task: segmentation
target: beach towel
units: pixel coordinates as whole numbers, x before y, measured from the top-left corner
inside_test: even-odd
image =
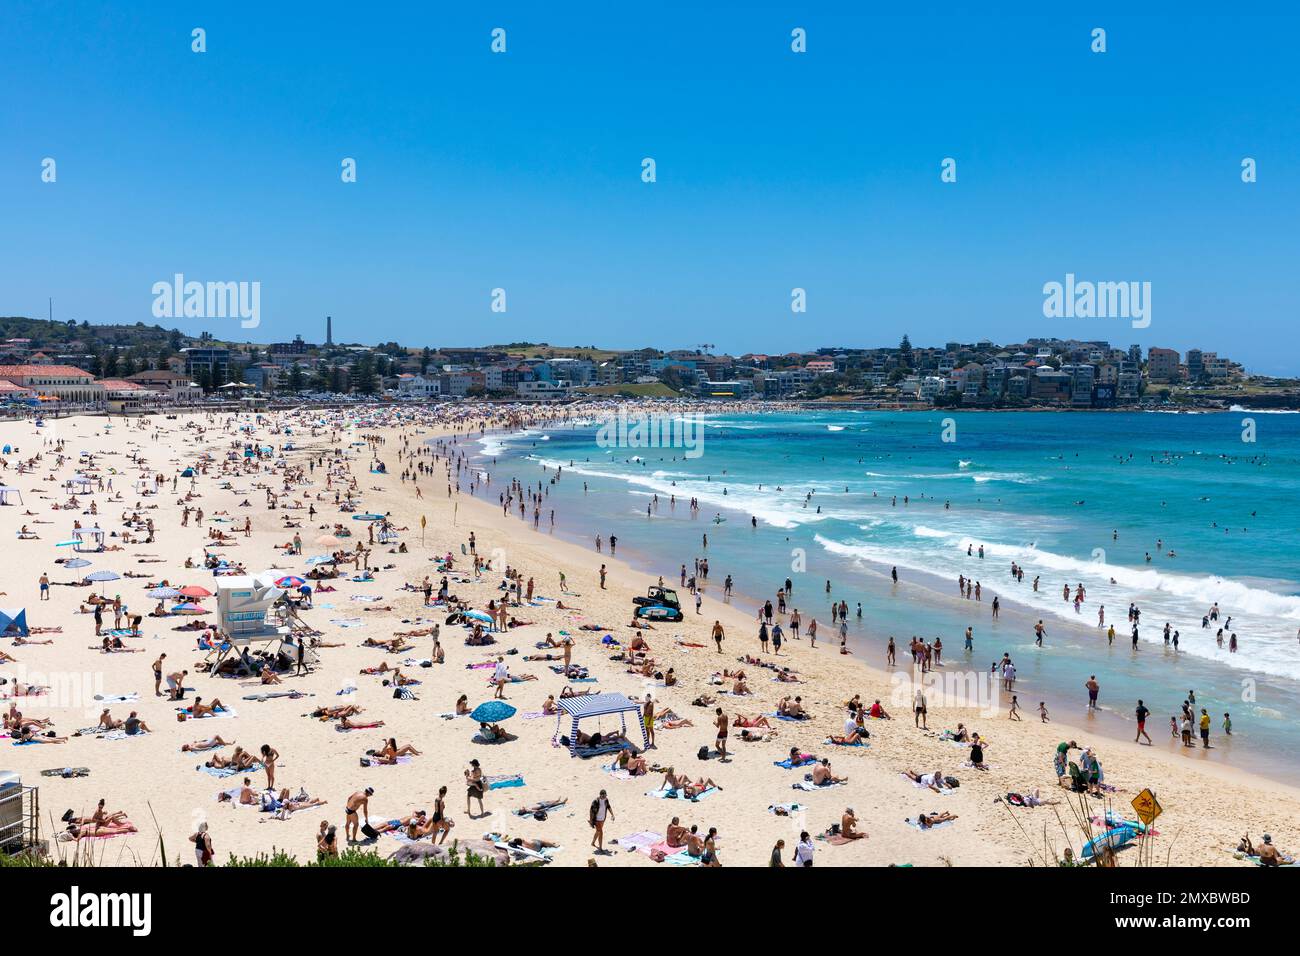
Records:
[[[956,822],[949,820],[933,824],[927,828],[923,828],[915,818],[906,818],[904,822],[912,828],[923,832],[944,827]]]
[[[529,712],[518,715],[525,720],[532,720],[555,715],[549,715],[542,712]]]
[[[490,776],[486,778],[488,783],[488,790],[522,787],[526,785],[523,776],[519,774],[510,775]]]
[[[578,746],[575,752],[580,759],[590,759],[594,757],[616,752],[626,749],[635,749],[629,741],[621,740],[603,743],[598,746],[582,745]]]
[[[700,859],[690,856],[687,850],[683,849],[678,852],[666,857],[663,862],[672,866],[695,866],[700,865]]]
[[[810,719],[809,717],[797,717],[788,715],[784,715],[773,713],[768,715],[784,721],[788,721],[801,722]]]
[[[803,766],[816,762],[818,760],[812,754],[807,755],[800,755],[800,761],[796,764],[789,758],[779,761],[774,762],[774,766],[780,767],[784,769],[797,769]]]
[[[827,744],[844,747],[869,747],[868,743],[860,739],[852,743],[839,743],[834,741],[830,738],[826,738],[825,743]]]
[[[1234,852],[1234,858],[1246,860],[1252,862],[1255,866],[1265,867],[1258,855],[1249,855],[1239,852]],[[1283,858],[1284,862],[1280,864],[1280,867],[1292,867],[1298,865],[1294,857],[1286,856]]]
[[[646,792],[646,795],[657,799],[673,799],[686,800],[690,802],[697,802],[716,792],[716,788],[710,787],[693,797],[687,797],[680,791],[675,789],[671,790],[666,789],[654,790]]]
[[[839,846],[857,842],[857,840],[849,838],[839,833],[832,834],[828,833],[819,834],[816,839],[823,841],[832,846]]]
[[[926,784],[911,780],[912,779],[901,773],[900,776],[907,780],[916,788],[933,792]],[[955,792],[955,788],[945,786],[940,788],[940,795],[950,795]]]
[[[768,812],[777,815],[782,815],[786,816],[807,809],[804,805],[797,803],[780,803],[768,806]]]
[[[127,834],[139,832],[134,824],[127,820],[122,820],[121,822],[105,826],[98,827],[94,833],[84,834],[78,837],[67,831],[60,833],[57,839],[61,842],[70,842],[83,839],[107,839]]]
[[[121,695],[95,695],[94,699],[105,704],[133,702],[139,700],[139,694],[135,692]]]
[[[482,736],[482,733],[477,733],[471,738],[471,742],[483,745],[495,745],[512,742],[518,739],[516,735],[511,735],[490,740]]]
[[[240,775],[250,775],[263,770],[263,765],[259,762],[248,770],[240,770],[228,767],[224,768],[210,767],[203,764],[197,765],[195,769],[212,777],[222,779]]]
[[[649,847],[664,840],[664,835],[653,831],[639,831],[612,841],[611,842],[620,846],[634,850],[644,850]]]
[[[517,809],[512,812],[516,815],[523,817],[530,817],[534,816],[536,812],[546,812],[563,807],[567,804],[567,800],[561,800],[557,802],[553,801],[543,801],[533,805],[541,810],[531,809]]]
[[[125,730],[119,729],[100,734],[98,739],[103,740],[119,740],[135,738],[141,738],[149,734],[144,731],[140,731],[133,735],[127,733]]]
[[[818,785],[809,780],[803,780],[792,784],[792,788],[809,792],[831,789],[831,788],[844,785],[840,783],[829,783],[822,785]]]
[[[362,767],[386,766],[392,766],[395,764],[390,764],[385,762],[381,763],[368,757],[363,757],[359,759]],[[408,764],[412,762],[412,757],[408,755],[396,757],[396,764]]]
[[[194,717],[192,713],[192,708],[187,707],[180,710],[185,714],[187,719],[206,719],[210,718],[227,719],[232,719],[238,716],[236,711],[227,707],[213,713],[205,714],[200,717]]]

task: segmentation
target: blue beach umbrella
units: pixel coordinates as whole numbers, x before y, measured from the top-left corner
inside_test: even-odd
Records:
[[[64,562],[64,568],[75,569],[90,566],[92,562],[88,560],[80,558],[74,558]]]
[[[517,713],[516,708],[503,701],[497,700],[492,700],[479,705],[470,714],[471,720],[482,723],[492,723],[508,719]]]
[[[173,587],[157,587],[147,592],[150,598],[161,600],[173,598],[180,595],[180,591]]]
[[[120,579],[120,575],[114,572],[107,570],[93,572],[85,577],[84,580],[90,582],[103,583]],[[101,596],[104,590],[101,587]]]

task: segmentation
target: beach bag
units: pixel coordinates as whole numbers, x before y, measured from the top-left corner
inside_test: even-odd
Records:
[[[367,837],[371,839],[376,839],[379,837],[379,833],[367,822],[361,826],[361,832]]]
[[[949,776],[944,778],[945,785],[950,788],[956,788],[960,786],[960,783],[958,779],[954,777]]]
[[[702,746],[697,753],[697,759],[702,760],[707,760],[709,757],[709,748],[706,746]]]

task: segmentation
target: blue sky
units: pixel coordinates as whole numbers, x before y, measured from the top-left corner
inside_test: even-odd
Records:
[[[1300,110],[1295,95],[1298,19],[1254,13],[1204,16],[1172,3],[1143,18],[1119,5],[1053,14],[970,14],[876,15],[860,4],[633,4],[309,5],[6,2],[0,41],[0,314],[44,315],[52,295],[57,319],[153,323],[151,285],[178,272],[197,280],[261,282],[263,342],[300,334],[318,342],[330,313],[340,340],[452,345],[524,340],[619,347],[712,345],[735,352],[894,344],[905,331],[918,343],[1058,335],[1220,351],[1257,371],[1300,373],[1295,341]],[[1045,319],[1042,286],[1070,272],[1085,280],[1152,282],[1152,325],[1139,332],[1122,319]],[[234,320],[162,323],[244,339]],[[790,312],[791,288],[807,289],[808,313]],[[1090,53],[1090,30],[1107,29],[1107,53]],[[807,29],[808,53],[790,52],[792,28]],[[191,53],[191,28],[207,29],[207,53]],[[492,28],[507,30],[507,54],[489,51]],[[357,159],[358,182],[340,182],[342,158]],[[1240,162],[1256,158],[1259,182],[1242,184]],[[40,182],[42,158],[57,160],[57,183]],[[944,157],[957,159],[957,183],[939,181]],[[490,291],[505,288],[508,312],[490,311]],[[658,182],[641,182],[642,158],[656,159]]]

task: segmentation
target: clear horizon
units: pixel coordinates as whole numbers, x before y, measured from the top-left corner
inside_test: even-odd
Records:
[[[0,200],[8,226],[0,270],[0,312],[43,319],[51,296],[56,320],[158,324],[236,341],[324,340],[324,316],[333,315],[336,341],[432,346],[528,341],[615,348],[700,348],[732,353],[888,347],[907,334],[917,346],[1051,337],[1215,351],[1260,374],[1300,375],[1292,333],[1299,109],[1291,96],[1295,15],[1203,16],[1169,4],[1167,16],[1131,16],[1118,7],[1054,16],[881,16],[766,3],[621,12],[583,3],[559,14],[509,2],[479,13],[402,7],[380,17],[328,2],[304,12],[243,6],[186,12],[148,1],[125,11],[93,2],[70,7],[11,2],[0,47],[11,77],[0,93]],[[236,319],[176,320],[153,316],[151,286],[179,272],[200,281],[261,283],[261,326],[243,330]],[[1098,282],[1150,282],[1153,295],[1149,328],[1118,318],[1046,319],[1042,286],[1070,274]],[[792,29],[807,30],[807,53],[791,51]],[[790,311],[793,288],[806,289],[807,312]],[[506,30],[506,53],[492,53],[492,29]],[[941,182],[942,162],[956,159],[957,182]],[[1106,29],[1106,52],[1091,52],[1095,27]],[[1255,160],[1259,180],[1242,182],[1243,159]],[[505,289],[507,311],[492,311],[492,289]],[[193,28],[205,29],[206,52],[192,52]],[[356,182],[341,181],[343,160],[356,160]],[[656,182],[641,181],[644,158],[655,159]],[[54,159],[55,181],[42,181],[45,159]]]

